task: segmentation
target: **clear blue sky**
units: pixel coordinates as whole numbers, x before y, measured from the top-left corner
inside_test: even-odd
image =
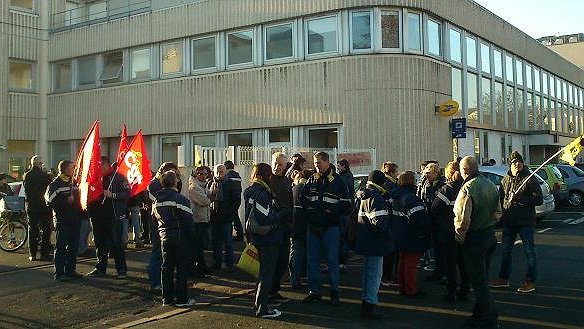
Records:
[[[534,38],[537,38],[550,35],[560,35],[578,33],[584,33],[584,0],[473,0]]]

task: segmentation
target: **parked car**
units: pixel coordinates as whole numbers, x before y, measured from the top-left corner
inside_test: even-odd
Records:
[[[536,215],[536,219],[541,219],[547,215],[555,210],[555,202],[554,197],[550,190],[549,186],[537,173],[533,176],[536,177],[539,182],[542,191],[543,197],[543,204],[535,207]],[[501,183],[502,178],[507,174],[509,167],[503,166],[480,166],[478,171],[490,180],[499,188]]]
[[[567,185],[559,169],[552,165],[546,165],[539,169],[536,173],[547,183],[550,188],[553,195],[556,203],[556,208],[561,203],[567,200],[569,196],[569,192],[567,188]],[[540,165],[530,165],[529,167],[532,171],[538,168]]]
[[[567,200],[570,205],[575,206],[581,206],[583,202],[584,190],[584,171],[576,167],[573,167],[569,165],[558,164],[554,165],[560,172],[566,182],[569,195]]]

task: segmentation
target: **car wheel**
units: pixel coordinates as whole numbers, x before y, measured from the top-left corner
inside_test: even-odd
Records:
[[[579,191],[570,191],[568,199],[569,204],[572,206],[580,206],[582,203],[582,193]]]

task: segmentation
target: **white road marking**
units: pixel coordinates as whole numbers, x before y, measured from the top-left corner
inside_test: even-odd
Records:
[[[568,223],[574,220],[573,218],[569,218],[565,220],[564,219],[563,223]]]
[[[565,222],[565,220],[548,220],[542,219],[544,220],[540,220],[540,222]]]
[[[523,244],[522,240],[516,240],[514,243],[515,247],[517,245],[522,245]]]
[[[570,225],[576,225],[581,223],[584,222],[584,217],[581,217],[581,218],[574,220],[568,223]]]
[[[544,233],[548,231],[552,230],[552,228],[547,228],[537,231],[537,233]]]

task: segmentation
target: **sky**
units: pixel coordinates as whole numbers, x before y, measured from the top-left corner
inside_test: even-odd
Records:
[[[553,35],[561,35],[579,33],[584,33],[584,0],[473,0],[534,38]]]

